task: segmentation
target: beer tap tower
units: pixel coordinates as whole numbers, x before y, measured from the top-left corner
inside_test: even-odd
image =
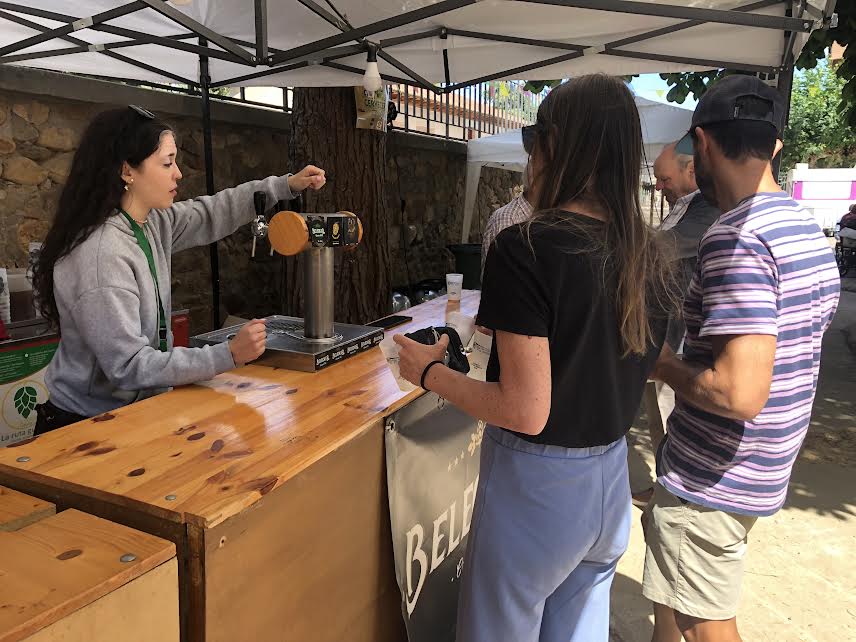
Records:
[[[334,259],[337,248],[355,247],[362,240],[362,226],[358,216],[349,212],[303,214],[292,211],[279,211],[268,220],[265,213],[266,197],[265,192],[255,192],[254,197],[256,216],[251,223],[253,238],[252,256],[255,256],[258,240],[267,236],[271,246],[270,252],[288,256],[300,255],[303,263],[303,286],[305,319],[276,315],[267,317],[267,344],[265,352],[255,363],[308,372],[316,371],[377,345],[384,337],[383,330],[375,327],[336,323],[334,319],[335,292],[334,287]],[[190,345],[199,346],[215,344],[231,339],[241,326],[232,326],[193,337]]]

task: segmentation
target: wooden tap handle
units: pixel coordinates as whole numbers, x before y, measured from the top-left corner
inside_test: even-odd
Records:
[[[291,256],[298,254],[306,248],[309,242],[309,235],[305,217],[293,211],[281,211],[274,215],[269,222],[268,235],[272,248],[282,255]]]

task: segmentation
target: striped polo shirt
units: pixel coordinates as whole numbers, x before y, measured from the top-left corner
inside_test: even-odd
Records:
[[[792,467],[808,428],[818,377],[823,333],[829,326],[839,301],[840,279],[833,254],[815,219],[784,193],[757,193],[720,217],[701,239],[698,263],[683,306],[686,323],[685,358],[709,367],[714,363],[710,336],[760,334],[777,336],[773,377],[769,398],[762,412],[751,422],[738,421],[711,414],[678,399],[657,457],[658,482],[676,495],[696,504],[735,513],[759,516],[775,514],[784,503]]]

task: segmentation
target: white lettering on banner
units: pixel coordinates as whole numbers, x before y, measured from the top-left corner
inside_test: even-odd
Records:
[[[469,530],[479,478],[478,477],[465,488],[462,509],[462,529],[459,535],[455,534],[455,523],[457,508],[457,501],[453,502],[449,509],[445,510],[433,521],[433,526],[430,568],[427,554],[422,547],[424,540],[424,527],[417,522],[406,534],[407,542],[406,570],[407,590],[407,610],[409,615],[413,613],[427,577],[437,569],[445,558],[455,550]],[[448,522],[448,549],[441,545],[446,535],[442,525]],[[413,570],[414,563],[418,564],[418,578],[415,590],[413,586]]]
[[[406,569],[408,597],[407,604],[408,615],[412,614],[422,589],[427,574],[426,570],[428,562],[426,554],[421,548],[423,540],[424,530],[420,524],[416,524],[407,534],[407,571]],[[412,569],[414,560],[419,563],[419,578],[416,590],[413,589],[412,576]],[[414,545],[414,537],[418,538],[418,542]]]
[[[468,534],[470,527],[470,523],[477,487],[478,475],[474,484],[472,484],[465,489],[464,495],[463,520],[462,537]],[[467,501],[468,496],[470,497],[471,501]]]
[[[455,529],[455,519],[457,502],[453,502],[449,511],[445,511],[434,522],[434,530],[432,550],[432,562],[429,574],[438,568],[447,555],[450,555],[457,547],[460,542],[461,538],[460,534],[456,536]],[[445,536],[438,526],[448,520],[449,522],[449,545],[448,552],[444,551],[438,551],[438,546]],[[467,524],[467,529],[469,528],[469,524]]]
[[[432,573],[439,567],[446,555],[445,549],[441,551],[438,550],[440,544],[444,537],[444,536],[440,529],[440,525],[448,521],[448,511],[444,511],[434,522],[432,550],[432,561],[429,573]]]
[[[451,512],[449,542],[449,555],[457,548],[461,538],[459,534],[456,539],[455,530],[455,524],[456,502],[454,502],[451,507]]]

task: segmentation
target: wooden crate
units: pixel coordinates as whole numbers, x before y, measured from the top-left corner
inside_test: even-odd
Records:
[[[172,543],[76,510],[69,510],[47,517],[14,532],[0,532],[0,574],[4,578],[0,588],[0,642],[26,641],[31,642],[177,642],[179,638],[178,585],[175,548]]]

